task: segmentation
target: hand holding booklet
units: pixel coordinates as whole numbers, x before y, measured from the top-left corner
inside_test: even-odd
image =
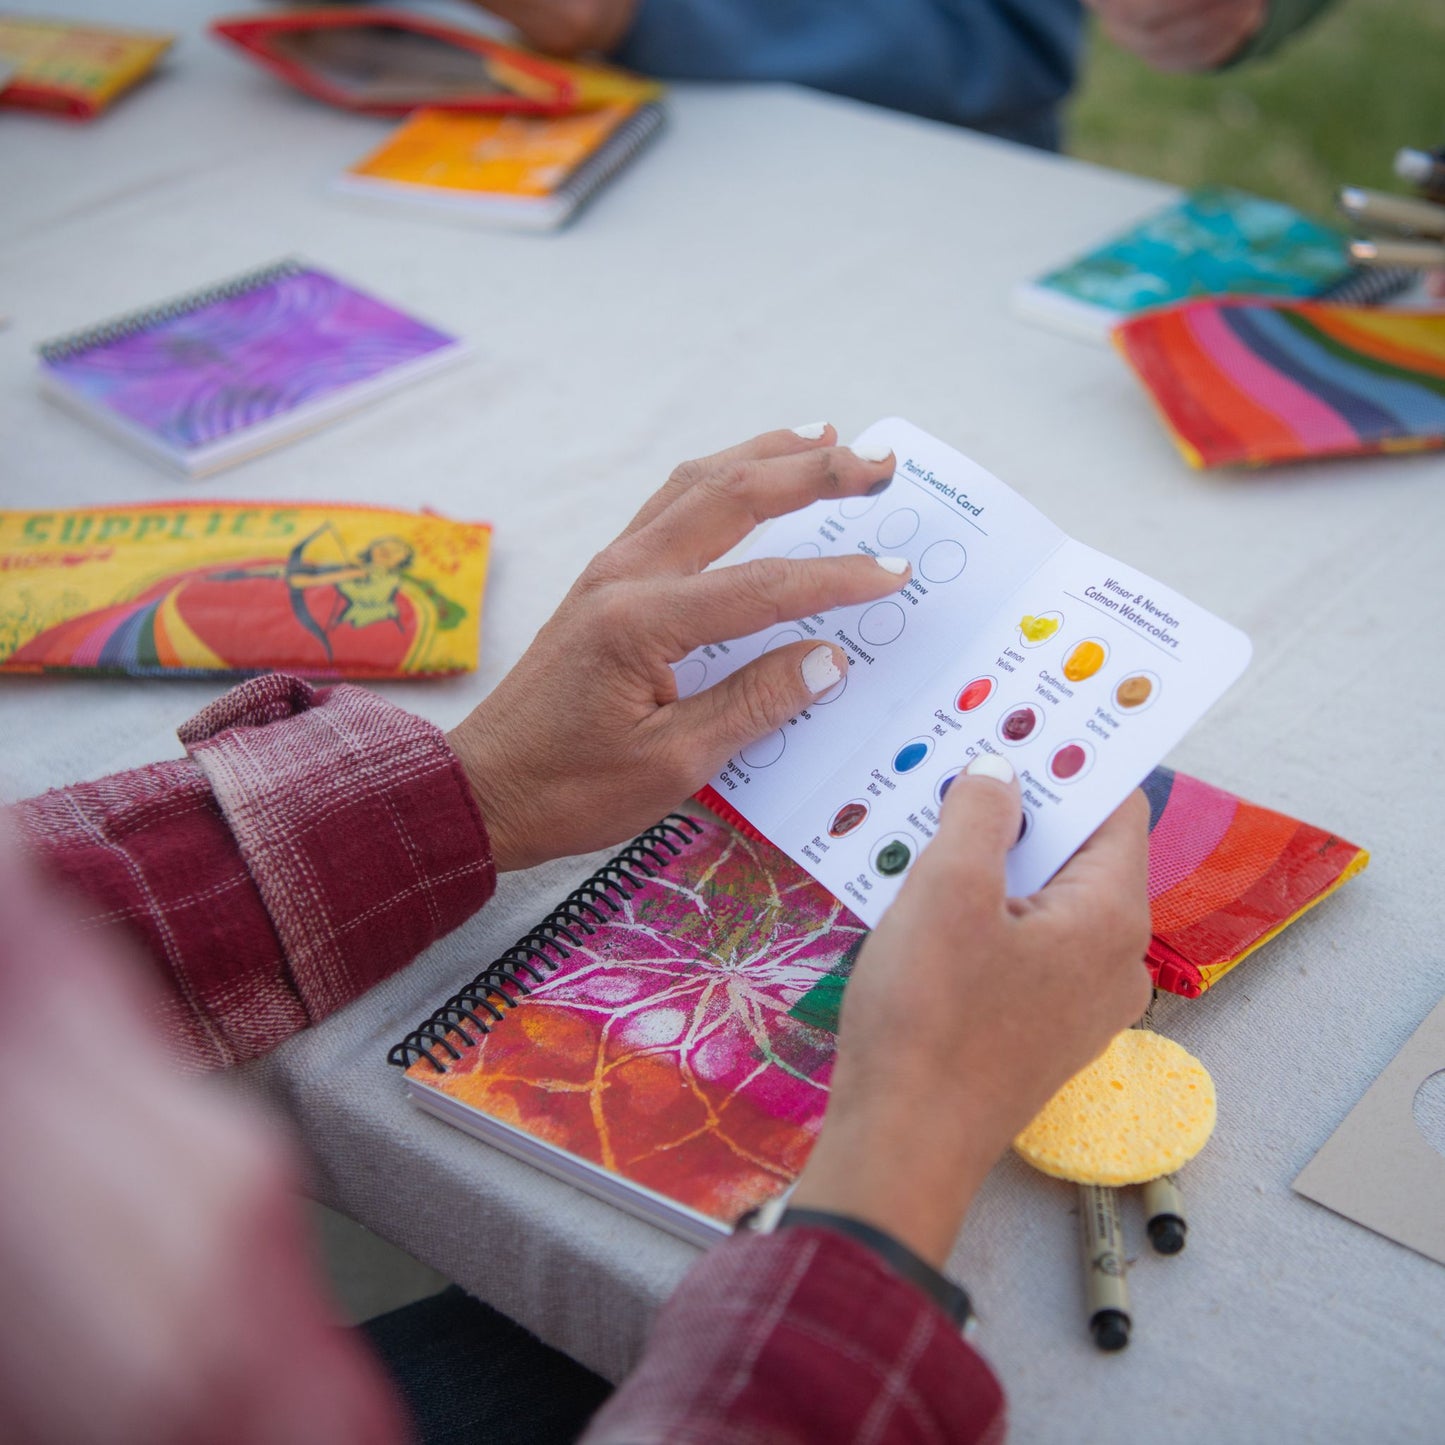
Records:
[[[388,1052],[419,1109],[692,1242],[707,1243],[795,1180],[823,1123],[843,992],[868,932],[928,841],[945,787],[972,755],[995,750],[1013,760],[1023,784],[1023,836],[1008,865],[1013,892],[1037,888],[1140,782],[1150,804],[1149,895],[1154,928],[1146,959],[1158,987],[1193,998],[1366,865],[1367,853],[1338,836],[1154,764],[1243,668],[1250,648],[1241,634],[1141,573],[1068,538],[996,478],[904,421],[888,420],[859,440],[893,448],[898,473],[881,496],[818,503],[773,525],[753,554],[803,557],[856,551],[909,558],[914,577],[896,598],[808,618],[704,649],[675,665],[681,691],[703,689],[773,644],[809,635],[831,639],[853,658],[844,683],[773,736],[741,750],[703,791],[712,813],[691,804],[646,831],[544,913],[524,936],[446,999]]]
[[[742,749],[713,779],[703,801],[782,849],[868,924],[875,924],[938,826],[939,808],[951,780],[980,752],[1002,753],[1020,777],[1025,807],[1007,871],[1011,894],[1028,895],[1042,886],[1245,669],[1251,646],[1243,634],[1138,569],[1073,540],[996,477],[905,421],[890,418],[867,429],[857,444],[893,449],[898,472],[882,494],[818,503],[775,522],[747,555],[797,557],[856,553],[907,557],[913,576],[897,597],[779,625],[743,639],[701,647],[675,667],[683,695],[713,684],[768,649],[808,637],[839,644],[851,662],[843,682],[776,732]]]

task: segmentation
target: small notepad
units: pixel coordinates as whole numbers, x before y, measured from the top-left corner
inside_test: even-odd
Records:
[[[211,473],[295,437],[462,357],[463,342],[306,263],[288,260],[40,346],[41,384],[46,393],[147,455],[195,477]]]
[[[627,164],[661,127],[664,113],[660,105],[620,102],[577,114],[554,117],[479,115],[427,109],[412,116],[376,151],[348,169],[333,183],[336,192],[352,198],[425,207],[456,219],[527,229],[552,229],[565,223]]]
[[[1325,296],[1361,304],[1373,303],[1402,289],[1398,271],[1360,272],[1349,263],[1344,235],[1305,216],[1287,205],[1223,187],[1196,190],[1095,248],[1015,290],[1013,303],[1021,315],[1067,333],[1104,342],[1113,325],[1144,310],[1195,297],[1235,294],[1300,299]]]

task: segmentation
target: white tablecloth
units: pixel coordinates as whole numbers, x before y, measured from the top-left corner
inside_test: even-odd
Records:
[[[1133,1213],[1135,1339],[1121,1357],[1100,1357],[1084,1337],[1071,1190],[1006,1160],[987,1183],[952,1261],[986,1321],[979,1342],[1006,1382],[1019,1441],[1420,1440],[1445,1439],[1445,1270],[1292,1195],[1288,1184],[1445,988],[1437,828],[1445,803],[1442,536],[1445,459],[1413,457],[1214,477],[1187,471],[1114,355],[1018,322],[1006,303],[1011,285],[1159,203],[1159,186],[848,103],[782,88],[678,87],[668,134],[567,233],[531,238],[350,209],[326,196],[324,182],[388,130],[295,96],[200,35],[202,5],[133,0],[125,19],[185,32],[166,70],[93,126],[7,113],[0,122],[0,366],[0,501],[33,507],[198,497],[423,504],[497,525],[480,672],[460,680],[385,687],[387,696],[449,726],[512,665],[586,559],[676,462],[765,428],[828,417],[846,434],[899,412],[990,466],[1074,535],[1142,565],[1252,633],[1255,664],[1171,762],[1372,847],[1371,870],[1197,1004],[1169,1001],[1161,1025],[1208,1062],[1221,1090],[1219,1133],[1187,1175],[1192,1233],[1181,1258],[1151,1258]],[[485,912],[389,983],[252,1071],[299,1121],[324,1197],[613,1378],[637,1357],[650,1316],[692,1257],[688,1248],[409,1109],[384,1047],[515,937],[587,867],[576,859],[508,878]],[[477,359],[305,440],[204,483],[179,482],[38,398],[31,349],[38,340],[298,252],[471,339]],[[173,727],[220,689],[213,683],[11,679],[0,690],[0,776],[10,796],[179,753]]]

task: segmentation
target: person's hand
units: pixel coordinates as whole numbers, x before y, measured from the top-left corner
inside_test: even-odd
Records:
[[[39,882],[22,871],[5,837],[0,838],[0,1115],[0,1269],[6,1307],[0,1311],[0,1440],[40,1445],[191,1445],[205,1441],[379,1445],[406,1437],[401,1412],[378,1370],[354,1337],[338,1326],[321,1296],[297,1195],[297,1172],[285,1144],[238,1102],[170,1067],[143,1014],[149,1001],[136,985],[139,967],[109,940],[71,928]]]
[[[1019,788],[1004,760],[987,754],[972,774],[961,775],[946,793],[939,829],[861,953],[845,993],[832,1091],[823,1130],[791,1202],[862,1219],[890,1233],[938,1267],[946,1260],[973,1194],[990,1168],[1054,1093],[1146,1011],[1152,989],[1143,958],[1151,930],[1147,896],[1147,803],[1136,791],[1039,894],[1023,901],[1006,897],[1004,859],[1020,832]]]
[[[1209,70],[1225,63],[1258,31],[1267,16],[1268,0],[1087,0],[1111,40],[1134,53],[1158,70],[1176,72]]]
[[[583,52],[608,53],[620,43],[632,23],[639,0],[474,0],[478,5],[510,23],[530,46],[552,54],[568,56]]]
[[[769,558],[703,571],[762,522],[825,498],[856,496],[887,484],[895,471],[892,453],[866,458],[838,445],[831,426],[772,432],[716,455],[681,465],[614,542],[596,556],[513,670],[448,737],[470,780],[501,871],[600,848],[628,839],[690,796],[738,749],[779,727],[841,679],[848,664],[841,648],[818,639],[767,652],[709,689],[680,700],[671,666],[698,645],[741,637],[773,625],[898,592],[910,575],[905,560],[856,556],[792,560]]]

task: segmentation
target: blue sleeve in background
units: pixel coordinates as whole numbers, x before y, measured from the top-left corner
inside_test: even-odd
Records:
[[[626,66],[664,78],[788,81],[1047,148],[1058,148],[1058,103],[1074,85],[1084,24],[1079,0],[640,0],[637,18],[614,58]]]

